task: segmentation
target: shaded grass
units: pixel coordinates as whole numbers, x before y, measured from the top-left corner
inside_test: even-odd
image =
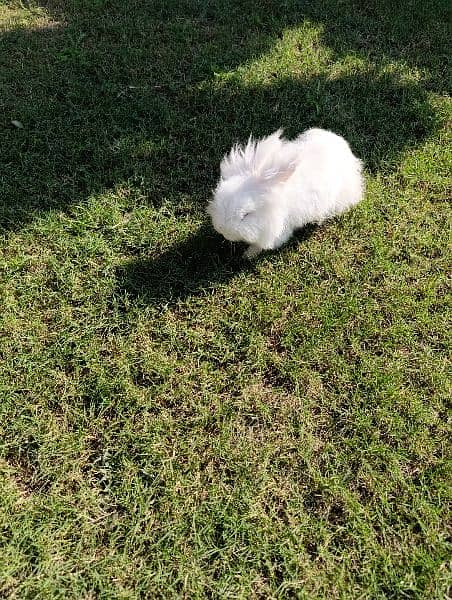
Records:
[[[445,598],[450,580],[448,531],[450,491],[448,405],[450,382],[447,281],[450,156],[447,14],[445,2],[363,5],[330,0],[326,3],[182,2],[44,2],[29,6],[1,3],[0,78],[4,138],[1,177],[2,216],[0,350],[1,438],[0,591],[10,598],[137,598],[141,597],[312,598]],[[234,141],[285,126],[291,136],[313,123],[345,134],[368,167],[368,193],[362,205],[326,226],[303,231],[289,246],[250,265],[239,260],[241,249],[224,242],[207,226],[202,207],[217,176],[219,158]],[[23,122],[23,131],[9,126],[12,118]]]

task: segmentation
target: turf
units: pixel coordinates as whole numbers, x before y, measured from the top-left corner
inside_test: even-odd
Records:
[[[448,0],[358,1],[87,0],[22,2],[0,2],[0,219],[1,227],[0,270],[0,596],[10,599],[267,598],[333,599],[448,598],[451,580],[450,559],[450,321],[447,272],[450,262],[451,103],[450,98],[450,12]],[[287,247],[248,264],[241,259],[242,248],[225,242],[211,230],[204,211],[223,154],[235,142],[284,127],[289,137],[314,124],[343,134],[366,165],[367,193],[363,204],[325,226],[303,230]]]

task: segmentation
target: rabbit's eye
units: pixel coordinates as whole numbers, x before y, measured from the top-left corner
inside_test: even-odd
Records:
[[[242,220],[243,220],[251,214],[251,212],[247,212],[242,215]]]

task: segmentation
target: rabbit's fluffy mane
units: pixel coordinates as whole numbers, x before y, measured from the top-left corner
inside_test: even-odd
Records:
[[[251,135],[245,147],[237,143],[223,159],[220,166],[221,175],[223,179],[235,176],[251,176],[263,180],[270,180],[277,176],[282,176],[287,173],[293,172],[295,166],[297,153],[296,147],[282,137],[282,129],[280,129],[273,134],[262,140],[256,140]]]

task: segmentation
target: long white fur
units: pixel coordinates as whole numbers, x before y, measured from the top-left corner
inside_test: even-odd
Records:
[[[220,166],[221,177],[207,210],[212,219],[214,228],[228,240],[248,242],[249,247],[245,254],[249,259],[264,249],[278,248],[292,236],[294,230],[312,222],[321,223],[327,219],[343,212],[360,201],[364,192],[364,184],[361,161],[354,156],[347,142],[341,137],[329,131],[310,128],[293,141],[284,140],[281,129],[259,141],[251,138],[245,146],[236,145],[223,159]]]

